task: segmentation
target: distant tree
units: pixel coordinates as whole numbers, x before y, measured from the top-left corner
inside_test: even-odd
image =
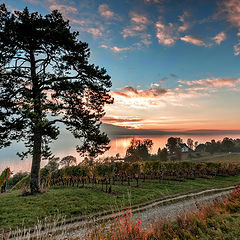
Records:
[[[225,152],[230,152],[234,150],[234,143],[232,139],[225,137],[222,142],[222,150]]]
[[[46,166],[48,169],[49,167],[50,172],[54,172],[54,171],[58,170],[59,166],[59,164],[60,158],[58,157],[52,157],[54,158],[50,158],[47,165]]]
[[[204,144],[200,144],[196,146],[195,151],[198,152],[205,152],[206,150],[206,145]]]
[[[195,141],[194,144],[194,148],[196,151],[196,147],[198,146],[198,141]]]
[[[32,157],[30,188],[32,193],[40,192],[40,165],[42,157],[49,158],[51,152],[48,145],[51,140],[56,140],[59,133],[59,123],[64,124],[76,139],[81,139],[82,144],[76,148],[80,154],[87,153],[92,156],[104,153],[108,148],[109,139],[106,134],[100,132],[100,120],[105,114],[103,108],[105,104],[114,102],[109,93],[111,85],[110,76],[106,74],[106,70],[89,63],[90,51],[87,43],[81,42],[78,38],[78,32],[71,31],[69,21],[65,21],[60,13],[56,10],[44,17],[37,12],[30,13],[26,7],[23,11],[14,11],[14,13],[8,12],[4,3],[0,7],[0,148],[9,146],[14,141],[24,141],[27,151],[18,155],[22,158],[26,157],[29,153]]]
[[[134,139],[131,140],[131,144],[127,150],[126,153],[125,159],[128,161],[138,161],[147,160],[149,157],[149,152],[151,149],[153,145],[153,143],[151,139],[147,139],[141,140],[132,138]]]
[[[191,138],[188,138],[187,141],[187,146],[192,150],[193,150],[194,142]]]
[[[67,167],[74,165],[78,164],[77,163],[77,161],[76,157],[70,155],[70,156],[63,157],[60,162],[60,165]]]
[[[181,148],[178,147],[175,152],[175,160],[180,161],[182,160],[182,152]]]
[[[168,138],[166,146],[170,154],[174,154],[175,150],[176,152],[177,144],[177,139],[173,137],[169,137],[171,138]]]
[[[158,150],[158,155],[160,160],[163,161],[167,161],[168,159],[168,152],[166,148],[162,148],[164,149],[160,150],[160,153]]]
[[[161,148],[159,146],[157,153],[158,156],[162,155],[161,154]]]
[[[80,165],[89,166],[93,166],[95,162],[94,163],[94,158],[92,157],[85,157],[81,163],[80,164]]]
[[[170,154],[174,154],[175,153],[177,149],[179,144],[183,142],[181,138],[173,137],[169,137],[171,138],[168,138],[166,146]]]
[[[182,157],[182,153],[180,145],[181,143],[182,145],[183,141],[181,138],[177,137],[172,137],[168,138],[167,142],[166,147],[170,155],[170,160],[172,161],[181,160]]]

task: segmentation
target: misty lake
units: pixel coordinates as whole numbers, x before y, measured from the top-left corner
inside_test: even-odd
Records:
[[[124,135],[120,136],[110,136],[111,140],[110,144],[111,148],[103,155],[100,157],[115,156],[118,152],[122,158],[125,156],[126,150],[130,144],[132,138],[142,139],[147,138],[152,139],[154,144],[151,153],[156,153],[159,147],[161,148],[165,147],[166,142],[170,135],[150,135],[146,136],[142,135]],[[8,166],[15,173],[19,171],[30,171],[31,165],[31,159],[20,160],[16,154],[16,153],[24,150],[23,144],[19,143],[20,144],[15,144],[10,147],[0,150],[0,172]],[[51,145],[52,150],[55,155],[56,156],[61,158],[68,155],[72,155],[76,157],[79,163],[81,159],[76,151],[74,146],[78,145],[77,144],[76,140],[68,136],[60,135],[59,139]],[[189,137],[190,138],[199,143],[204,143],[213,139],[217,140],[221,140],[225,137],[229,137],[235,139],[240,138],[240,134],[232,134],[230,135],[175,135],[175,137],[181,137],[185,143]],[[42,161],[43,167],[47,161]]]

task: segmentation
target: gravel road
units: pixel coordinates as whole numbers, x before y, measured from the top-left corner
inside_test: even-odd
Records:
[[[210,204],[217,200],[221,200],[226,196],[232,191],[233,187],[227,187],[229,188],[216,189],[212,189],[203,191],[196,193],[192,193],[179,196],[158,201],[148,205],[132,210],[133,215],[133,219],[142,218],[142,227],[146,228],[150,225],[154,224],[155,221],[159,220],[174,220],[178,216],[185,215],[183,214],[191,211],[195,211],[205,204]],[[82,226],[77,225],[80,223],[73,223],[72,227],[76,230],[70,231],[70,236],[74,238],[79,237],[81,240],[89,230],[87,226],[87,221],[80,225]],[[110,215],[101,217],[99,219],[95,219],[96,223],[93,225],[97,225],[99,221],[108,219],[116,216],[120,213],[115,213]],[[64,236],[66,240],[66,235],[62,235],[57,239],[63,239]]]
[[[162,205],[155,206],[146,210],[142,212],[138,212],[134,213],[133,217],[134,219],[139,218],[143,219],[142,220],[142,224],[143,228],[146,228],[153,223],[158,220],[170,220],[168,221],[174,220],[177,216],[181,216],[189,212],[198,210],[205,204],[212,204],[216,199],[219,200],[223,199],[226,195],[230,193],[229,189],[228,191],[226,191],[209,195],[199,196],[198,197],[194,196],[190,198],[173,203]]]
[[[150,225],[154,224],[155,221],[160,220],[174,220],[178,216],[191,211],[195,211],[205,204],[210,204],[214,202],[214,200],[221,200],[232,191],[233,187],[229,187],[225,188],[205,190],[200,192],[186,194],[158,201],[152,203],[132,210],[133,215],[133,219],[142,218],[142,227],[146,228]],[[90,219],[72,223],[64,224],[59,227],[50,228],[51,230],[50,232],[60,232],[56,237],[52,238],[55,240],[69,239],[69,235],[72,238],[77,238],[84,239],[84,237],[94,226],[98,226],[100,222],[107,221],[106,226],[109,226],[113,217],[119,216],[120,213],[114,213],[112,214],[98,217],[94,219]],[[49,236],[49,231],[41,231],[37,230],[30,234],[28,233],[23,237],[17,237],[15,234],[14,240],[27,239],[34,237],[38,239],[45,239]]]

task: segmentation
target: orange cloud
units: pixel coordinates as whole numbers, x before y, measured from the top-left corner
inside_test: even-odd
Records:
[[[191,89],[193,88],[185,89],[181,89],[177,88],[173,90],[156,87],[157,85],[152,84],[152,86],[150,89],[142,90],[137,89],[130,86],[125,87],[119,91],[114,91],[110,93],[114,99],[116,105],[129,106],[133,108],[142,109],[158,108],[162,108],[168,105],[177,106],[182,106],[181,100],[188,98],[195,98],[201,96],[205,96],[209,94],[198,91],[202,89]]]
[[[132,11],[133,12],[130,12],[131,21],[137,24],[141,24],[145,25],[150,23],[147,17],[145,16]]]
[[[157,31],[156,36],[158,40],[159,44],[168,45],[173,45],[177,39],[178,37],[176,35],[176,27],[171,23],[170,23],[166,26],[162,23],[159,20],[155,25]]]
[[[186,11],[185,10],[182,16],[179,16],[179,21],[182,22],[183,25],[179,26],[178,29],[179,32],[184,32],[190,28],[191,24],[188,22],[186,22],[186,19],[189,15],[190,14]]]
[[[240,78],[208,78],[192,81],[186,81],[179,80],[179,87],[172,89],[163,89],[153,83],[149,89],[137,89],[131,86],[127,86],[120,90],[111,92],[111,94],[114,99],[114,104],[106,107],[106,123],[110,123],[114,125],[132,128],[151,129],[169,129],[174,127],[181,129],[194,129],[209,128],[209,129],[218,127],[223,129],[237,126],[238,114],[234,111],[230,110],[237,104],[237,100],[233,102],[225,99],[221,96],[221,87],[228,87],[231,92],[227,92],[236,99],[238,94],[234,93],[235,89],[239,89],[240,83]],[[228,114],[223,114],[222,104],[227,104]],[[217,101],[212,101],[212,95],[216,100]]]
[[[134,128],[138,128],[142,126],[141,122],[145,120],[143,118],[127,116],[107,116],[102,119],[104,123],[108,123],[111,124],[118,126]]]
[[[151,34],[149,34],[145,33],[147,34],[142,34],[141,37],[142,38],[141,42],[145,45],[147,46],[151,44],[152,43],[151,38]]]
[[[146,30],[148,24],[150,24],[150,22],[146,16],[144,15],[142,15],[132,11],[129,15],[130,15],[130,19],[132,23],[131,25],[124,28],[121,34],[122,34],[124,38],[138,36],[140,36],[146,44],[146,45],[150,44],[149,39],[150,37],[152,37],[145,33],[142,33],[142,31]]]
[[[105,122],[110,123],[114,123],[119,122],[117,123],[126,122],[140,122],[144,120],[142,118],[132,117],[127,116],[123,117],[124,116],[118,117],[120,116],[107,116],[109,117],[104,117],[102,120]]]
[[[101,16],[105,17],[105,18],[109,19],[114,17],[114,12],[110,10],[108,5],[106,4],[101,4],[98,9],[99,12]]]
[[[211,38],[219,45],[222,44],[220,43],[226,39],[226,34],[223,32],[218,33],[215,37]]]
[[[230,87],[234,87],[238,84],[240,84],[240,78],[207,78],[209,79],[204,79],[191,81],[183,80],[185,81],[180,80],[177,82],[184,84],[188,86],[199,87],[223,87],[225,86]]]
[[[146,90],[138,90],[130,86],[126,86],[119,92],[112,92],[117,95],[120,93],[120,95],[125,94],[123,95],[130,97],[128,98],[135,97],[154,97],[163,95],[168,92],[167,91],[167,90],[160,88],[153,88]]]
[[[103,36],[103,33],[104,27],[94,28],[95,27],[92,27],[84,29],[85,31],[91,34],[95,37],[99,37]]]
[[[130,51],[130,48],[120,48],[116,46],[115,46],[111,48],[112,51],[116,53],[122,52],[125,51]]]
[[[132,49],[128,47],[122,48],[116,46],[110,47],[106,45],[100,45],[101,48],[109,49],[113,52],[115,53],[119,53],[127,51],[130,51]]]
[[[185,35],[185,36],[180,38],[182,41],[193,44],[193,45],[202,46],[208,46],[204,43],[205,42],[193,36],[189,35]]]
[[[103,4],[99,5],[98,11],[102,17],[103,17],[107,19],[115,19],[120,20],[120,17],[115,13],[111,10],[110,9],[108,5],[106,4]]]
[[[119,91],[115,91],[111,93],[114,99],[116,104],[118,104],[128,106],[135,108],[145,109],[148,108],[156,107],[165,106],[165,104],[161,97],[165,94],[166,94],[167,90],[158,88],[158,89],[139,90],[134,88],[130,86],[128,86]]]
[[[68,5],[58,4],[54,4],[49,7],[49,8],[51,11],[56,10],[58,10],[65,16],[70,13],[72,14],[76,14],[78,11],[78,9],[74,7]]]
[[[227,20],[231,25],[240,29],[240,1],[238,0],[225,0],[223,1],[219,1],[220,11],[221,12],[225,13],[225,16]]]
[[[237,55],[235,56],[240,55],[240,41],[238,44],[234,45],[234,55]]]

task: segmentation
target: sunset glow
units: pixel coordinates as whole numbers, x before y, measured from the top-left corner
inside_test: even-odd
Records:
[[[6,3],[11,10],[23,9],[26,5],[32,10],[44,13],[57,9],[69,20],[74,30],[79,31],[81,40],[88,42],[92,53],[91,58],[93,62],[106,68],[112,79],[113,86],[111,90],[111,94],[115,100],[114,104],[106,107],[106,115],[102,121],[113,125],[139,129],[185,130],[200,129],[209,129],[230,130],[239,129],[240,112],[238,108],[240,84],[239,60],[240,28],[240,2],[236,0],[210,1],[195,1],[193,5],[187,1],[148,1],[144,0],[122,1],[108,1],[84,0],[80,1],[50,0],[23,0],[19,1],[7,0]]]
[[[185,0],[181,1],[155,0],[108,1],[86,0],[77,1],[59,0],[5,0],[5,4],[10,11],[22,10],[27,6],[31,12],[36,11],[44,15],[55,9],[59,10],[65,19],[69,20],[72,30],[78,31],[80,40],[88,43],[91,51],[90,62],[105,68],[111,77],[112,85],[110,92],[114,100],[113,104],[105,106],[106,115],[101,119],[103,129],[111,138],[111,148],[104,156],[116,155],[119,151],[122,157],[130,143],[132,136],[143,135],[154,139],[154,149],[166,145],[166,138],[173,134],[196,134],[200,141],[204,134],[210,134],[206,137],[209,141],[212,133],[225,137],[227,133],[232,134],[239,133],[240,105],[240,73],[239,69],[240,59],[240,1],[236,0],[190,1]],[[53,152],[60,157],[70,154],[79,158],[79,154],[75,150],[75,146],[79,144],[65,129],[61,129],[61,135],[53,146]],[[15,165],[17,151],[22,151],[23,147],[20,142],[21,146],[15,145],[2,151],[1,158],[9,163],[14,170],[30,169],[30,160]],[[48,92],[48,101],[52,101],[51,92]],[[162,135],[167,134],[167,137],[161,136],[155,138],[158,133]]]

